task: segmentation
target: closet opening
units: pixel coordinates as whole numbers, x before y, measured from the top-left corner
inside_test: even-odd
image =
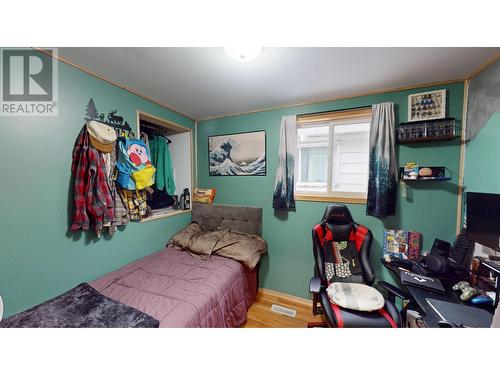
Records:
[[[137,137],[141,139],[147,144],[150,154],[151,163],[156,169],[155,184],[148,189],[147,197],[148,215],[140,221],[145,222],[189,212],[191,211],[191,203],[188,208],[183,205],[182,196],[189,191],[189,203],[191,200],[193,187],[192,148],[192,131],[188,128],[141,111],[137,111]]]

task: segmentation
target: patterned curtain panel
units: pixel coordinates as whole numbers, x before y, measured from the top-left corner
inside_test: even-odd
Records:
[[[384,217],[395,214],[397,183],[397,162],[395,154],[395,126],[394,103],[380,103],[372,106],[372,116],[370,134],[370,151],[368,192],[367,203],[367,215],[378,217]]]
[[[297,144],[296,115],[292,116],[284,116],[281,121],[280,136],[279,159],[275,180],[275,186],[273,198],[273,208],[277,210],[295,211],[294,186],[294,169]]]

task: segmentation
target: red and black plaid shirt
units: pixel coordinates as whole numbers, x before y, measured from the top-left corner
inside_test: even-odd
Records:
[[[77,138],[73,151],[72,160],[72,172],[74,176],[74,209],[71,228],[73,232],[81,229],[85,231],[90,228],[91,220],[95,225],[95,229],[98,234],[100,233],[104,222],[112,221],[114,217],[114,208],[113,201],[106,175],[105,163],[101,153],[89,145],[89,138],[85,125]]]

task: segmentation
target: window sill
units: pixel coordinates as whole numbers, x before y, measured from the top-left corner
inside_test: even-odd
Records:
[[[320,195],[304,194],[295,194],[295,201],[307,201],[324,202],[356,204],[367,204],[367,197],[340,197]]]
[[[191,210],[176,210],[174,211],[173,211],[161,214],[155,215],[150,216],[140,220],[140,224],[141,223],[152,221],[169,217],[187,213],[191,213]]]

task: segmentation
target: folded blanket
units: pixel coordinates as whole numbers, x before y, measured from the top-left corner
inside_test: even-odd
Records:
[[[233,259],[243,263],[249,270],[253,270],[257,265],[260,259],[267,251],[267,243],[261,237],[240,232],[231,229],[227,229],[222,232],[219,240],[213,250],[213,254]]]
[[[254,269],[263,255],[267,252],[267,242],[258,236],[236,231],[228,228],[219,228],[218,230],[210,231],[203,230],[197,223],[191,223],[172,237],[167,244],[179,247],[187,251],[192,255],[201,259],[208,260],[213,254],[233,259],[242,263],[250,270]]]
[[[91,328],[122,328],[133,327],[154,328],[159,326],[159,321],[140,311],[102,295],[86,283],[83,283],[63,294],[39,305],[10,317],[0,322],[0,327],[19,328],[79,328],[84,327]]]
[[[191,254],[207,261],[215,250],[222,237],[228,232],[228,229],[221,229],[216,231],[204,231],[197,235],[192,238],[189,243],[186,249]]]

